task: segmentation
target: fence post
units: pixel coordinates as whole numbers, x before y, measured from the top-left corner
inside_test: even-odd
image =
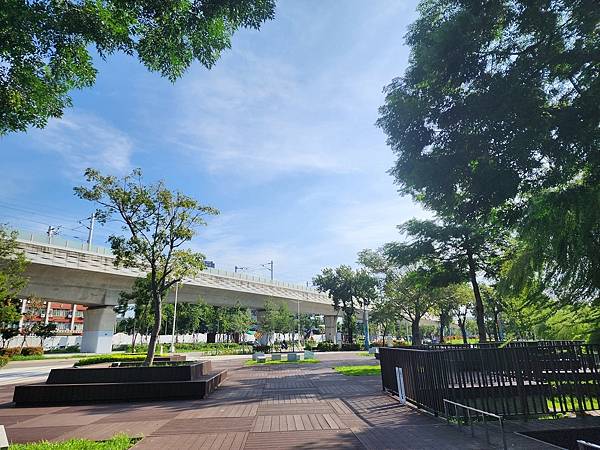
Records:
[[[406,405],[406,396],[403,377],[403,373],[402,368],[398,367],[395,368],[396,374],[396,375],[398,394],[399,400],[401,405]]]

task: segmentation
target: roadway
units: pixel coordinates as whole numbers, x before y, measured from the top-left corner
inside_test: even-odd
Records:
[[[0,386],[15,384],[27,384],[45,381],[50,371],[55,368],[61,368],[72,367],[76,360],[72,358],[70,359],[51,359],[24,361],[11,361],[4,368],[0,369]]]

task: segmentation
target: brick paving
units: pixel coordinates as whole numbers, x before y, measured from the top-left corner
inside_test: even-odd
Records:
[[[13,442],[28,442],[41,440],[58,441],[76,437],[98,440],[107,439],[120,432],[143,438],[134,446],[135,450],[192,449],[474,449],[499,448],[499,434],[492,432],[494,445],[487,444],[479,435],[474,438],[447,425],[441,420],[400,405],[395,399],[382,392],[380,377],[349,377],[335,373],[331,366],[351,364],[377,364],[374,360],[352,354],[319,354],[320,364],[245,366],[240,358],[212,362],[215,368],[229,368],[229,378],[214,394],[204,400],[67,406],[63,407],[15,408],[11,406],[13,385],[0,386],[0,424],[5,425],[9,440]],[[548,448],[510,433],[510,448]]]

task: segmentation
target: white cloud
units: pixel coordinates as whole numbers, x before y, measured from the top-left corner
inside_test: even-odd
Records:
[[[54,119],[50,121],[45,129],[32,131],[32,135],[37,145],[41,150],[54,153],[61,157],[66,165],[65,172],[72,176],[80,176],[83,170],[89,167],[97,168],[115,174],[123,173],[129,170],[131,166],[131,157],[133,150],[133,144],[130,138],[123,132],[97,116],[78,110],[68,110],[61,119]]]

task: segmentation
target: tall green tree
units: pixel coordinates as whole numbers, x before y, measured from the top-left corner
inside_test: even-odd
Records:
[[[267,336],[267,340],[270,344],[271,340],[271,335],[278,332],[279,328],[279,315],[277,305],[275,302],[268,298],[264,303],[264,310],[259,322],[259,326],[261,331]]]
[[[566,304],[598,298],[598,209],[600,170],[600,108],[597,100],[600,96],[600,69],[598,59],[600,48],[600,9],[594,0],[503,1],[471,2],[460,0],[425,0],[420,3],[418,19],[411,25],[406,41],[411,48],[410,64],[404,75],[394,80],[386,89],[386,100],[380,111],[379,125],[388,136],[388,142],[397,158],[391,172],[402,193],[409,194],[439,214],[483,226],[498,220],[515,227],[520,236],[510,282],[517,289],[530,289],[528,285],[541,282]]]
[[[216,209],[204,205],[180,192],[168,190],[164,183],[145,184],[139,169],[120,179],[112,176],[106,176],[93,169],[87,169],[85,173],[88,185],[75,188],[75,192],[80,198],[94,202],[99,208],[96,214],[99,223],[104,223],[113,218],[121,222],[124,234],[110,236],[109,241],[115,257],[115,265],[139,269],[148,273],[150,284],[151,302],[154,319],[145,365],[153,364],[156,345],[162,322],[162,302],[169,289],[187,277],[192,277],[204,268],[204,255],[190,250],[182,250],[181,246],[190,241],[197,232],[198,227],[206,224],[205,219],[207,215],[219,214]]]
[[[362,268],[355,271],[354,286],[354,296],[358,298],[363,310],[363,321],[364,345],[366,350],[369,350],[370,346],[368,319],[368,308],[379,296],[379,280],[366,269]]]
[[[238,302],[233,306],[226,308],[226,313],[228,317],[226,333],[232,334],[237,341],[240,336],[244,337],[244,334],[249,328],[252,323],[251,315],[249,309],[243,306]]]
[[[0,301],[4,303],[17,298],[19,294],[27,284],[28,279],[24,273],[27,266],[27,261],[23,252],[19,249],[17,240],[17,231],[11,231],[4,225],[0,225]],[[10,306],[7,302],[6,306]]]
[[[417,346],[421,345],[423,336],[421,334],[420,323],[424,316],[433,309],[436,304],[440,301],[439,288],[432,288],[430,282],[427,272],[416,268],[412,268],[405,272],[401,273],[390,273],[386,276],[385,289],[385,295],[392,302],[400,317],[411,323],[412,344]]]
[[[179,303],[177,308],[176,327],[176,334],[191,334],[198,333],[200,329],[204,315],[203,316],[204,311],[201,305],[193,303]]]
[[[353,343],[354,331],[354,318],[357,307],[366,308],[377,296],[376,286],[377,284],[376,280],[371,277],[368,272],[362,269],[355,271],[349,266],[343,265],[334,269],[330,268],[323,269],[322,273],[313,278],[313,283],[320,292],[325,292],[332,300],[334,308],[343,312],[344,318],[344,322],[349,343]]]
[[[108,0],[91,1],[7,0],[0,5],[0,135],[13,131],[24,131],[30,126],[43,127],[49,118],[61,116],[64,109],[71,105],[70,91],[94,85],[97,71],[94,65],[94,56],[104,59],[117,51],[134,56],[151,71],[157,72],[173,81],[182,76],[194,60],[209,68],[214,65],[222,51],[230,47],[233,33],[241,27],[258,29],[264,21],[274,18],[275,0],[232,0],[130,1]]]
[[[412,340],[414,345],[421,345],[422,337],[419,326],[422,318],[443,300],[439,289],[454,279],[454,274],[450,271],[446,271],[435,260],[426,258],[422,255],[417,259],[412,254],[410,258],[402,259],[396,249],[400,244],[390,243],[377,250],[366,249],[359,253],[359,262],[376,274],[380,275],[380,285],[383,291],[382,298],[386,299],[386,308],[395,311],[395,319],[401,318],[411,323]]]
[[[16,337],[19,333],[17,325],[21,317],[19,294],[27,285],[28,279],[25,274],[26,269],[28,264],[24,254],[18,247],[17,238],[17,233],[9,230],[6,226],[0,224],[0,333],[2,333],[3,347],[12,337]]]
[[[450,219],[437,221],[412,219],[400,226],[400,231],[406,234],[408,242],[387,244],[386,251],[390,259],[401,265],[407,265],[425,261],[429,266],[437,268],[437,273],[430,279],[439,287],[468,279],[472,287],[479,338],[481,342],[486,342],[485,312],[478,279],[478,274],[492,275],[496,273],[498,261],[506,244],[506,230],[499,225],[482,228],[472,224],[463,224],[450,221]]]
[[[398,311],[392,300],[386,297],[381,297],[374,302],[370,317],[371,324],[381,327],[382,336],[385,343],[385,337],[389,334],[396,332],[396,325],[399,319]]]

